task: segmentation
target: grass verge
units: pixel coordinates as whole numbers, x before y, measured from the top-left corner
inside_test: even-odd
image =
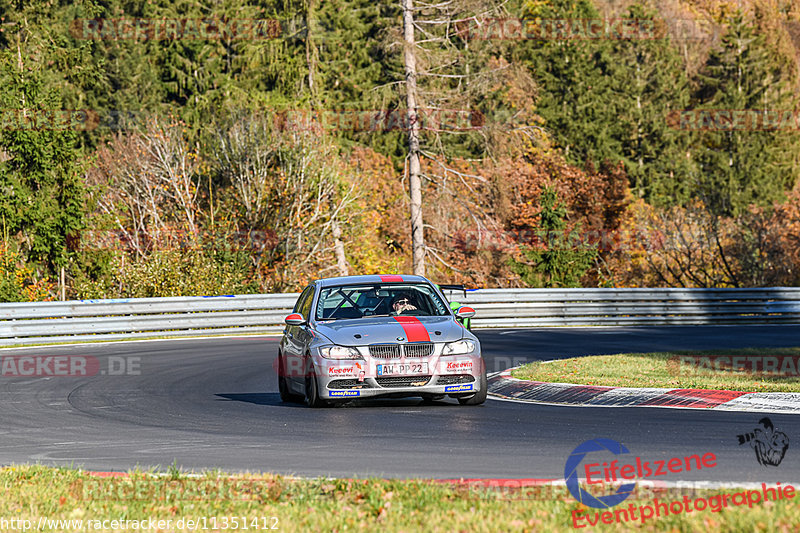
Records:
[[[521,379],[536,381],[622,387],[688,388],[728,390],[752,392],[800,392],[800,369],[797,364],[800,348],[786,348],[772,349],[748,348],[735,350],[661,352],[634,354],[600,355],[530,363],[512,371],[512,376]],[[761,371],[766,363],[770,366],[776,370]],[[738,362],[731,357],[742,357]]]
[[[0,468],[0,484],[4,493],[0,503],[0,530],[19,531],[2,520],[29,520],[36,531],[374,531],[440,531],[444,532],[503,531],[573,531],[572,513],[576,510],[594,515],[595,510],[579,504],[565,493],[529,493],[470,488],[421,480],[357,480],[323,479],[303,480],[267,475],[228,476],[215,472],[189,478],[177,471],[165,477],[135,471],[127,478],[99,478],[78,470],[37,466]],[[800,506],[792,499],[740,507],[722,508],[719,513],[708,510],[660,517],[628,524],[601,525],[591,530],[608,531],[631,528],[643,531],[792,531],[800,521]],[[683,495],[677,489],[657,494],[660,501],[682,501]],[[647,497],[632,498],[617,507],[646,505]],[[717,496],[721,491],[695,490],[691,498]],[[81,520],[81,524],[53,523],[57,520]],[[150,527],[149,520],[164,520],[160,527]],[[127,524],[112,524],[110,520],[129,520]],[[187,520],[195,520],[195,527],[187,528]],[[137,529],[131,521],[144,521]],[[184,528],[177,527],[182,519]]]

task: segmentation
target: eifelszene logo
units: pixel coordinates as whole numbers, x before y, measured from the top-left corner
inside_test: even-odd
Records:
[[[755,452],[756,457],[759,463],[764,466],[778,466],[784,457],[789,445],[789,440],[786,434],[775,429],[772,422],[767,416],[758,421],[762,428],[756,428],[751,432],[744,434],[738,435],[739,445],[748,442]]]
[[[629,450],[621,443],[611,439],[599,438],[584,442],[574,449],[566,461],[564,474],[567,487],[572,495],[580,502],[588,506],[596,508],[610,508],[623,502],[634,490],[636,483],[631,483],[620,486],[616,493],[607,496],[595,497],[579,485],[577,471],[578,467],[588,453],[599,451],[608,451],[615,455],[628,454]]]
[[[584,463],[585,480],[587,485],[609,483],[615,483],[622,480],[633,480],[634,482],[621,485],[614,494],[603,496],[595,496],[580,486],[578,475],[578,470],[588,453],[596,452],[610,452],[616,456],[628,454],[629,450],[621,443],[612,439],[600,438],[583,442],[575,448],[566,461],[564,474],[566,485],[572,495],[580,502],[590,507],[602,509],[616,506],[629,497],[636,487],[636,480],[657,476],[662,476],[716,467],[716,456],[712,453],[698,454],[651,461],[644,460],[640,457],[633,457],[627,465],[616,459],[609,462]]]

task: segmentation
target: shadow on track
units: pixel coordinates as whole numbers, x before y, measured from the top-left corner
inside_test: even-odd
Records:
[[[216,394],[214,395],[220,398],[217,401],[225,400],[248,403],[259,405],[263,405],[289,407],[303,407],[302,403],[284,402],[280,399],[279,393],[227,393],[225,394]]]
[[[355,400],[349,401],[336,405],[336,407],[347,407],[351,408],[358,407],[364,408],[373,407],[426,407],[459,407],[455,401],[439,400],[428,403],[415,397],[408,398],[382,398]],[[217,401],[231,401],[247,403],[258,405],[297,408],[306,408],[300,399],[296,402],[282,402],[278,393],[221,393],[214,395],[218,397]]]

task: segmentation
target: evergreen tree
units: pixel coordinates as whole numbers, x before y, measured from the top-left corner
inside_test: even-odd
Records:
[[[666,38],[618,40],[612,41],[610,52],[614,59],[609,82],[612,87],[612,100],[606,103],[613,109],[616,120],[607,126],[619,144],[619,157],[625,164],[633,192],[652,204],[664,206],[684,203],[692,195],[691,173],[692,161],[686,157],[694,140],[694,132],[682,131],[669,121],[674,114],[688,107],[690,96],[689,81],[675,48]],[[629,8],[627,18],[638,21],[653,20],[654,36],[661,37],[666,29],[657,27],[656,15],[638,4]]]
[[[614,103],[617,97],[612,90],[616,66],[606,39],[558,39],[553,31],[546,31],[545,39],[523,41],[521,57],[532,71],[540,90],[536,112],[544,119],[547,130],[561,148],[569,162],[581,165],[590,160],[597,165],[606,160],[618,161],[622,152],[620,139],[615,136],[615,126],[618,119]],[[547,3],[531,2],[525,12],[525,19],[562,20],[575,21],[600,18],[596,9],[589,0],[553,0]]]
[[[3,160],[0,164],[0,212],[4,235],[21,236],[30,260],[45,262],[52,273],[68,259],[67,239],[82,230],[87,198],[86,190],[82,180],[81,152],[77,147],[77,134],[70,129],[71,114],[62,113],[62,100],[56,92],[44,84],[40,64],[23,59],[20,44],[19,54],[7,49],[0,52],[1,83],[0,88],[0,106],[4,111],[3,129],[0,133],[0,149],[3,153]]]
[[[701,131],[699,146],[694,156],[698,164],[694,180],[697,184],[697,194],[714,214],[721,215],[734,215],[742,213],[749,204],[768,205],[781,198],[785,190],[794,183],[793,159],[798,149],[796,135],[788,129],[778,129],[774,131],[760,131],[760,123],[747,121],[743,129],[728,128],[718,120],[711,119],[707,131]],[[740,14],[730,20],[728,29],[719,47],[711,53],[699,78],[695,96],[698,109],[712,110],[711,117],[720,117],[719,111],[731,110],[774,111],[787,110],[789,93],[782,71],[766,47],[764,37],[755,34],[753,26]],[[762,118],[770,116],[764,112]]]
[[[555,189],[545,188],[540,197],[539,202],[540,208],[538,228],[534,231],[540,242],[540,247],[520,247],[527,261],[514,261],[513,267],[527,285],[533,287],[579,287],[581,279],[592,265],[597,255],[597,247],[580,241],[580,224],[569,230],[566,206],[559,201]]]

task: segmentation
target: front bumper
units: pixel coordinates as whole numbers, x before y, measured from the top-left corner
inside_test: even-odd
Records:
[[[396,396],[449,395],[456,397],[470,396],[481,390],[481,376],[485,371],[483,359],[477,354],[455,356],[438,357],[422,360],[402,360],[384,361],[372,359],[359,361],[327,361],[318,367],[319,397],[333,400],[385,396]],[[418,364],[428,364],[428,372],[421,374],[410,374],[383,376],[379,374],[378,366],[383,364],[411,365]]]

